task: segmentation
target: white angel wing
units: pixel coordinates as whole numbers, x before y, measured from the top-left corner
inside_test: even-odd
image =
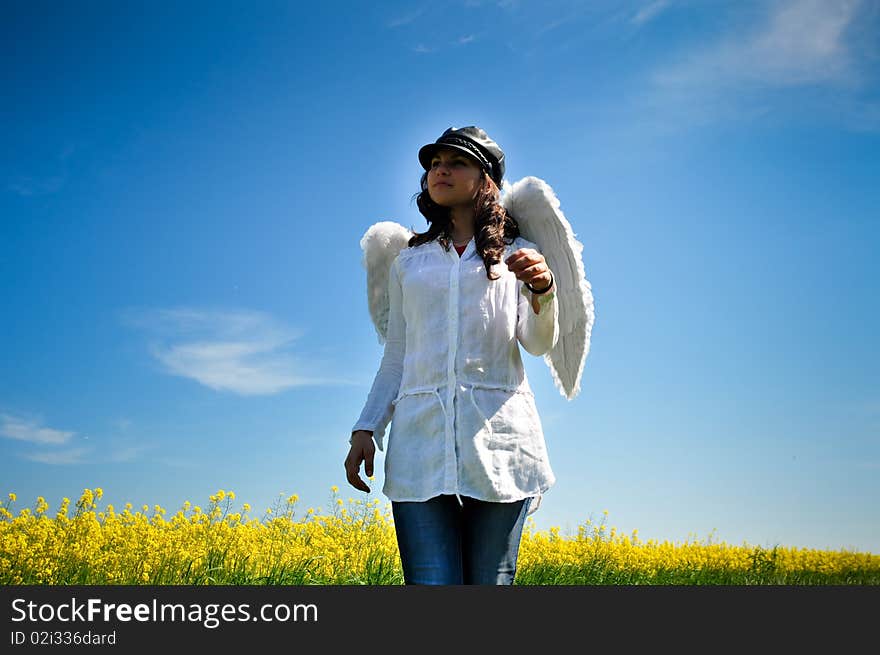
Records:
[[[406,247],[414,232],[393,221],[381,221],[370,226],[361,239],[360,246],[363,252],[362,263],[367,272],[367,290],[369,311],[380,345],[385,343],[389,310],[388,285],[390,267],[394,259],[402,249]]]
[[[552,188],[541,178],[528,176],[511,185],[504,180],[500,202],[517,221],[523,238],[536,244],[553,273],[557,291],[560,330],[557,345],[543,357],[551,372],[556,387],[567,400],[572,400],[580,391],[580,383],[586,358],[590,347],[590,338],[595,316],[591,285],[586,278],[582,257],[583,245],[577,240],[570,224],[560,209],[560,204]]]

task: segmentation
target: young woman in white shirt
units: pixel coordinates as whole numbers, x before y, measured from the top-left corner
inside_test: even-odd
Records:
[[[543,355],[555,345],[558,334],[554,279],[545,259],[533,243],[521,238],[516,220],[498,202],[505,165],[504,152],[480,127],[450,128],[418,152],[424,170],[416,204],[430,226],[425,233],[416,233],[394,261],[390,271],[388,333],[383,359],[363,411],[353,429],[345,465],[348,482],[357,489],[370,492],[358,473],[363,462],[366,476],[372,477],[376,444],[381,450],[385,427],[393,417],[385,458],[385,492],[391,501],[405,584],[513,584],[520,541],[526,515],[555,480],[549,465],[541,425],[520,356],[518,342],[532,355]]]

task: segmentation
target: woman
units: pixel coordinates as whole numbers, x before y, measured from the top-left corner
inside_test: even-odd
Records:
[[[426,232],[415,234],[391,264],[388,289],[389,307],[386,344],[383,358],[361,416],[353,428],[345,465],[348,482],[361,491],[370,491],[358,473],[363,461],[366,475],[371,477],[376,444],[381,449],[384,430],[393,415],[385,460],[385,494],[390,498],[406,584],[512,584],[524,521],[530,509],[554,483],[534,398],[524,371],[518,344],[537,357],[553,349],[559,334],[554,276],[535,244],[520,237],[517,221],[498,203],[505,165],[503,150],[481,129],[474,126],[447,129],[436,141],[419,149],[419,161],[425,170],[416,203],[430,226]]]

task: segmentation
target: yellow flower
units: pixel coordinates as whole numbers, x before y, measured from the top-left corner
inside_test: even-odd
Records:
[[[331,515],[324,514],[322,508],[309,508],[303,521],[295,522],[290,504],[275,518],[273,508],[266,511],[267,517],[243,519],[237,512],[222,517],[223,507],[211,506],[207,515],[197,506],[191,518],[180,512],[167,522],[160,516],[166,512],[157,504],[155,516],[115,514],[111,504],[100,514],[78,504],[78,516],[67,518],[68,498],[54,520],[40,513],[46,500],[40,495],[35,512],[24,508],[17,517],[0,505],[0,552],[11,556],[0,560],[0,577],[15,585],[31,580],[41,584],[64,584],[77,579],[123,584],[131,582],[148,584],[163,580],[187,584],[206,575],[223,584],[240,578],[257,580],[276,567],[308,565],[304,578],[309,583],[367,578],[369,562],[374,556],[390,563],[398,580],[401,572],[395,564],[397,548],[390,505],[382,514],[379,500],[360,500],[333,498]],[[865,571],[874,577],[880,569],[880,556],[859,553],[815,551],[779,547],[771,552],[761,548],[687,542],[681,545],[659,540],[639,541],[635,529],[630,537],[613,527],[588,521],[578,526],[576,537],[565,536],[558,526],[539,533],[531,516],[524,528],[519,562],[522,572],[537,568],[549,571],[576,568],[589,561],[607,562],[608,570],[648,582],[661,571],[682,570],[683,580],[691,579],[694,571],[727,575],[753,574],[756,565],[769,570],[771,576],[812,571],[818,575],[844,576],[848,570]],[[209,551],[214,548],[229,555],[216,562]],[[294,493],[286,497],[289,502],[299,500]],[[16,562],[16,568],[9,567],[9,558]]]
[[[92,490],[87,488],[83,490],[83,491],[78,504],[84,507],[88,507],[92,505],[94,498]]]
[[[8,495],[9,499],[11,502],[15,502],[17,500],[17,496],[15,493],[11,493],[11,491]]]
[[[332,486],[331,487],[331,492],[335,494],[336,493],[337,493],[339,489],[338,486],[334,485]]]

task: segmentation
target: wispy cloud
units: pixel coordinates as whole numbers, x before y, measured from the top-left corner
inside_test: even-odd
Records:
[[[473,34],[469,34],[460,36],[453,41],[447,43],[448,45],[455,46],[463,46],[471,43],[475,41],[477,37]],[[426,54],[439,51],[441,48],[435,45],[429,46],[423,43],[418,44],[412,48],[412,51],[418,54]]]
[[[855,73],[845,36],[847,28],[854,20],[861,4],[860,0],[790,0],[771,5],[772,9],[762,24],[750,34],[728,34],[719,42],[687,54],[682,61],[656,72],[653,80],[662,87],[699,87],[735,84],[760,84],[782,86],[851,81]]]
[[[549,32],[569,24],[582,18],[585,11],[585,7],[579,6],[573,10],[564,15],[556,16],[539,27],[533,32],[533,37],[537,38],[542,36]]]
[[[139,460],[142,455],[155,447],[155,445],[142,441],[131,434],[131,429],[134,423],[130,418],[119,418],[108,422],[113,431],[114,436],[108,440],[101,450],[104,461],[115,463],[124,463]]]
[[[71,449],[30,453],[23,454],[22,458],[35,462],[52,465],[72,465],[86,463],[87,461],[86,456],[90,449],[86,448],[71,448]]]
[[[75,432],[55,429],[43,426],[38,420],[27,419],[3,413],[0,417],[0,436],[36,444],[51,444],[58,445],[67,443],[73,436]]]
[[[212,389],[246,395],[273,394],[296,386],[336,384],[347,382],[317,374],[305,358],[290,352],[291,345],[302,336],[303,331],[282,325],[267,314],[255,311],[213,311],[184,308],[148,311],[128,311],[123,314],[123,321],[142,328],[151,333],[150,352],[167,373],[194,380]]]
[[[492,5],[502,9],[509,10],[515,8],[520,4],[520,0],[464,0],[464,6],[472,8],[475,7],[479,7],[488,5]]]
[[[642,25],[649,22],[658,16],[671,5],[670,0],[653,0],[646,5],[640,8],[631,19],[631,22],[637,25]]]
[[[73,431],[56,429],[45,426],[40,419],[23,417],[0,413],[0,436],[44,447],[43,450],[19,453],[18,457],[35,462],[56,465],[65,465],[85,463],[87,454],[96,450],[95,440],[86,435],[79,436]],[[116,463],[133,461],[154,446],[138,441],[132,437],[124,435],[101,441],[100,454],[88,458],[89,463],[111,462]],[[125,430],[132,424],[129,419],[111,422],[117,430]]]
[[[583,48],[585,43],[596,41],[607,43],[608,39],[626,42],[672,5],[671,0],[622,0],[614,3],[596,3],[582,2],[572,3],[564,9],[556,8],[539,12],[532,16],[526,26],[526,41],[536,43],[532,48],[526,48],[527,53],[536,50],[559,53],[565,51]],[[557,32],[548,41],[547,34]],[[536,45],[541,40],[543,45]]]
[[[392,29],[395,28],[410,24],[420,17],[427,10],[427,5],[424,5],[407,13],[399,15],[389,20],[386,24],[387,27]]]
[[[147,445],[116,445],[111,448],[107,458],[108,461],[116,463],[132,462],[140,458],[141,455],[151,448]]]
[[[856,129],[874,129],[880,127],[877,104],[859,97],[871,73],[864,65],[864,52],[876,47],[868,36],[868,25],[876,24],[876,11],[860,0],[783,0],[765,3],[757,21],[750,27],[737,26],[710,42],[688,50],[652,72],[649,78],[654,91],[652,95],[642,94],[652,105],[650,115],[671,117],[677,123],[697,124],[724,119],[753,120],[781,110],[797,109],[801,117],[810,110]]]

